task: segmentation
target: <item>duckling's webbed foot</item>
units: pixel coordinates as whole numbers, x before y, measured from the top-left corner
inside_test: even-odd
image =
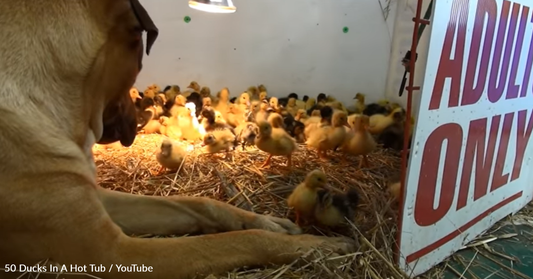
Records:
[[[265,168],[271,164],[271,161],[272,155],[269,155],[262,165],[261,164],[260,168]]]
[[[151,174],[157,176],[158,176],[162,174],[164,172],[165,168],[166,167],[161,166],[161,168],[156,172]]]

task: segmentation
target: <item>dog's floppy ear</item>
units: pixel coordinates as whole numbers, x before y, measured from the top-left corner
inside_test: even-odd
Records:
[[[130,0],[131,5],[135,15],[137,19],[140,23],[142,27],[147,33],[146,54],[149,55],[150,50],[152,46],[156,40],[158,36],[158,29],[144,8],[140,3],[139,0]]]
[[[128,147],[132,145],[135,139],[137,131],[137,113],[134,104],[127,94],[123,94],[124,96],[117,102],[113,102],[105,108],[103,115],[103,133],[101,139],[96,143],[101,144],[106,144],[118,141],[120,141],[122,145]]]

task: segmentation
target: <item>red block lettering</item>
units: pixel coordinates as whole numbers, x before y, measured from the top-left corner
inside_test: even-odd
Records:
[[[506,84],[509,62],[505,60],[503,62],[503,67],[501,67],[503,46],[506,38],[507,23],[509,15],[510,3],[509,1],[504,1],[499,21],[498,33],[497,35],[490,75],[488,90],[488,100],[493,103],[495,103],[501,98]],[[516,20],[513,28],[512,19],[508,34],[512,39],[507,41],[505,52],[507,55],[508,46],[512,47],[516,25]]]
[[[518,97],[519,91],[520,86],[516,84],[516,77],[519,66],[523,44],[524,44],[524,37],[527,26],[527,21],[529,14],[529,7],[524,6],[521,13],[519,29],[516,44],[516,48],[514,52],[509,81],[507,89],[506,99],[514,99]],[[521,85],[527,87],[527,84]]]
[[[497,15],[497,6],[495,0],[479,0],[477,6],[472,38],[464,86],[461,104],[462,106],[474,104],[478,102],[484,92],[486,83],[490,57],[491,53]],[[481,48],[481,39],[483,34],[485,17],[487,20],[487,26],[485,30],[485,38],[483,43],[481,60],[478,67],[478,54]],[[476,84],[474,85],[475,74],[478,73],[478,79]]]
[[[527,127],[526,129],[527,114],[527,110],[523,110],[518,112],[517,121],[517,136],[515,157],[511,179],[513,181],[519,178],[523,161],[524,154],[528,144],[533,128],[533,110],[527,123]]]
[[[533,36],[532,36],[529,47],[528,57],[527,59],[525,71],[523,80],[522,85],[522,87],[520,95],[521,97],[525,97],[527,95],[527,91],[529,86],[529,82],[533,64]],[[533,24],[533,18],[532,16],[531,21]]]
[[[472,173],[474,170],[474,156],[476,157],[475,168],[475,178],[474,201],[486,195],[487,191],[493,162],[496,143],[498,136],[501,116],[497,115],[492,118],[490,130],[488,137],[488,142],[486,145],[487,135],[487,118],[480,119],[472,121],[470,124],[466,145],[461,179],[457,205],[457,210],[465,207],[467,203]]]
[[[512,127],[513,120],[515,112],[511,112],[506,114],[504,118],[503,125],[500,135],[500,141],[498,146],[496,162],[494,169],[493,177],[491,185],[491,192],[499,188],[504,185],[506,185],[509,179],[509,173],[503,175],[503,169],[505,165],[505,161],[509,144],[509,139]]]
[[[440,60],[433,90],[429,106],[429,110],[439,109],[442,98],[444,86],[446,78],[451,78],[451,83],[450,94],[448,103],[448,107],[456,107],[459,103],[459,97],[461,89],[461,80],[465,41],[467,23],[468,19],[469,4],[469,0],[453,0],[452,9],[449,22],[447,28]],[[450,59],[453,44],[455,37],[456,39],[454,58]]]
[[[451,207],[453,203],[462,145],[463,132],[461,126],[455,123],[449,123],[441,126],[434,130],[428,138],[425,145],[423,153],[414,212],[414,219],[419,226],[429,226],[434,224],[444,217]],[[436,198],[437,181],[441,151],[445,140],[447,141],[447,145],[442,178],[442,184],[437,208],[433,207],[435,196]]]

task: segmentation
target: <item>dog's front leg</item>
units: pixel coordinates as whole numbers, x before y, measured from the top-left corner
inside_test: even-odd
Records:
[[[300,228],[289,220],[270,216],[256,214],[213,199],[205,198],[175,196],[171,197],[140,196],[98,188],[99,196],[106,210],[114,222],[121,227],[126,234],[140,235],[144,234],[165,235],[204,234],[251,229],[259,229],[282,233],[297,234],[301,232]]]

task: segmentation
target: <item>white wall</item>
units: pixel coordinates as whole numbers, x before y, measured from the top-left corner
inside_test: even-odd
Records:
[[[192,79],[203,85],[208,85],[214,93],[227,85],[234,96],[240,93],[250,85],[265,84],[271,95],[285,96],[292,91],[302,96],[306,94],[314,96],[321,92],[332,94],[342,101],[351,103],[356,92],[367,93],[369,101],[384,98],[392,39],[392,30],[396,13],[394,2],[386,23],[378,0],[355,1],[351,0],[322,1],[316,0],[236,0],[237,12],[233,14],[211,14],[189,9],[187,0],[140,0],[160,30],[160,35],[152,49],[151,55],[144,58],[143,69],[135,85],[142,90],[150,83],[156,82],[162,87],[168,84],[178,84],[184,89]],[[183,21],[184,16],[190,16],[192,20],[188,24]],[[350,27],[347,34],[341,32],[344,26]]]
[[[414,24],[412,18],[416,15],[416,11],[418,0],[397,0],[397,7],[394,25],[394,32],[393,41],[390,59],[390,66],[388,70],[388,74],[386,94],[387,98],[399,103],[405,106],[407,102],[407,90],[405,90],[401,98],[397,95],[402,81],[404,70],[401,61],[407,51],[411,49]],[[429,46],[429,40],[431,32],[431,25],[426,27],[418,44],[417,51],[418,57],[415,69],[415,76],[414,85],[422,87],[425,71]],[[420,90],[413,92],[413,106],[415,116],[418,111],[418,104],[420,100]],[[421,18],[423,18],[431,0],[423,0]],[[409,75],[408,73],[406,84],[408,87]]]

